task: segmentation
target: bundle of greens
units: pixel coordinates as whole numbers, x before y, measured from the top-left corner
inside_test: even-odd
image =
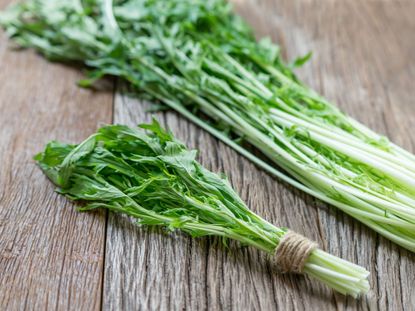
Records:
[[[155,121],[153,123],[140,125],[147,133],[141,129],[117,125],[103,127],[79,145],[70,145],[57,142],[50,142],[42,153],[38,154],[35,158],[43,171],[59,188],[59,192],[74,200],[80,200],[87,203],[80,209],[83,211],[102,208],[132,216],[140,225],[163,226],[171,230],[179,229],[188,233],[195,237],[211,235],[236,240],[245,245],[252,246],[273,255],[288,230],[275,227],[249,210],[225,178],[208,171],[195,160],[196,151],[188,149]],[[321,250],[315,248],[306,260],[305,264],[301,271],[321,281],[344,294],[349,294],[355,297],[369,289],[367,278],[369,273],[363,268],[328,254]]]
[[[113,75],[129,81],[141,96],[160,102],[182,114],[234,148],[261,167],[292,185],[342,210],[403,247],[415,252],[415,157],[342,113],[334,106],[299,81],[290,67],[282,61],[277,47],[268,40],[256,41],[249,27],[238,17],[232,13],[229,5],[223,0],[116,0],[77,0],[71,1],[31,0],[10,8],[2,17],[1,22],[11,37],[23,47],[33,47],[52,60],[81,62],[92,68],[89,77],[80,84],[87,86],[104,75]],[[256,147],[276,166],[271,165],[252,153],[249,145]],[[293,64],[300,65],[308,59],[304,57]]]

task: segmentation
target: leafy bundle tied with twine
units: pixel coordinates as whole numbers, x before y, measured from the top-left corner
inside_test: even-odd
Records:
[[[206,236],[217,236],[238,241],[247,246],[252,246],[269,254],[283,272],[305,273],[319,280],[343,294],[349,294],[355,297],[369,290],[367,278],[369,274],[364,268],[333,256],[317,248],[316,244],[301,236],[284,228],[277,228],[251,211],[247,207],[225,178],[213,173],[206,169],[196,161],[197,151],[188,149],[155,121],[151,124],[142,124],[138,129],[120,125],[104,126],[79,145],[70,145],[52,141],[35,158],[44,173],[59,187],[58,191],[73,200],[86,203],[80,210],[85,211],[101,208],[128,215],[136,219],[139,225],[162,226],[172,230],[179,229],[195,237]]]

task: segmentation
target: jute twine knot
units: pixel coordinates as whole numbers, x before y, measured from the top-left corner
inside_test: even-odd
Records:
[[[274,259],[280,271],[283,273],[291,272],[296,273],[302,273],[305,264],[311,252],[317,248],[318,244],[308,239],[303,236],[292,231],[288,231],[282,238],[275,252]]]

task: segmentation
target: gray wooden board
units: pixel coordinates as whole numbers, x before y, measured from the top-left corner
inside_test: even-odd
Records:
[[[81,214],[75,211],[74,205],[55,192],[53,186],[36,166],[31,157],[42,150],[47,142],[53,139],[57,139],[73,143],[78,142],[97,129],[99,123],[107,123],[111,121],[113,89],[108,92],[93,92],[77,87],[76,82],[83,76],[79,70],[56,64],[52,64],[34,53],[28,51],[20,52],[12,51],[5,34],[1,32],[0,37],[0,238],[0,310],[42,310],[51,309],[92,310],[100,308],[101,302],[105,237],[105,213]],[[8,1],[0,0],[0,8],[4,7]]]
[[[199,159],[210,170],[226,173],[235,189],[254,211],[276,225],[289,227],[315,240],[329,252],[364,266],[371,271],[372,292],[360,300],[344,297],[305,277],[276,274],[269,262],[259,251],[232,243],[227,248],[216,238],[192,239],[183,234],[139,228],[123,216],[101,213],[79,214],[74,210],[75,206],[55,193],[52,186],[34,165],[31,157],[53,138],[76,143],[94,131],[100,123],[117,122],[131,125],[150,120],[151,114],[146,112],[147,104],[128,97],[126,85],[119,83],[114,102],[111,83],[107,86],[108,92],[95,92],[78,88],[75,83],[82,75],[79,70],[50,63],[31,52],[9,51],[6,36],[2,33],[0,39],[0,162],[2,166],[0,173],[0,310],[43,309],[60,309],[87,310],[103,308],[109,310],[151,309],[156,310],[275,310],[415,310],[415,256],[376,234],[355,220],[270,176],[226,146],[172,111],[155,115],[189,146],[200,150]],[[233,0],[238,10],[256,30],[258,37],[268,35],[281,45],[284,56],[290,60],[311,50],[314,54],[312,61],[297,71],[300,77],[354,117],[409,150],[415,152],[415,138],[413,132],[415,125],[414,83],[415,73],[415,0],[381,0],[353,1],[325,0]],[[4,7],[10,0],[0,0],[0,8]]]

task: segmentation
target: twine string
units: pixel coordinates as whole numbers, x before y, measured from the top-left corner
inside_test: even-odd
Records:
[[[308,239],[303,236],[292,231],[288,231],[282,238],[275,252],[274,259],[278,267],[281,272],[286,273],[290,272],[295,273],[302,273],[306,262],[311,252],[317,248],[318,244]]]

